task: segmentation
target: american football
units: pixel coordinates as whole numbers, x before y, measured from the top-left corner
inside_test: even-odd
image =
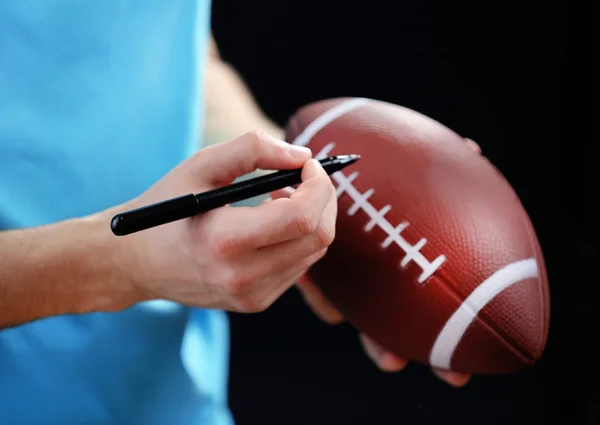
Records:
[[[377,100],[358,98],[337,98],[318,101],[301,108],[287,122],[286,137],[288,142],[309,147],[316,158],[342,154],[360,154],[362,160],[331,176],[338,198],[338,215],[335,239],[324,258],[311,268],[309,276],[353,326],[398,356],[438,368],[473,374],[497,374],[517,372],[535,363],[543,353],[548,333],[550,309],[549,290],[543,255],[530,218],[509,182],[485,156],[469,147],[465,138],[433,119],[411,109]]]

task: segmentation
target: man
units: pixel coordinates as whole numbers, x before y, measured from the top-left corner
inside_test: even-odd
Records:
[[[8,424],[229,424],[234,422],[227,405],[228,329],[226,311],[260,312],[298,281],[308,304],[328,323],[343,320],[309,281],[301,276],[322,256],[335,236],[336,199],[330,180],[307,151],[281,142],[282,133],[258,109],[234,71],[205,50],[209,39],[210,5],[207,0],[74,2],[63,0],[49,2],[0,0],[0,337],[0,419]],[[278,191],[269,203],[235,208],[225,207],[194,219],[185,220],[124,237],[115,237],[109,230],[110,217],[119,212],[189,192],[197,192],[229,183],[257,169],[281,169],[303,167],[303,183],[296,192]],[[383,370],[400,370],[407,362],[385,353],[363,337],[367,352]],[[469,377],[443,373],[440,377],[453,385],[463,385]]]

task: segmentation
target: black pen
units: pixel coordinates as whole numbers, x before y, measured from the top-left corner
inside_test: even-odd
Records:
[[[115,215],[111,221],[111,228],[113,233],[118,236],[122,236],[189,217],[220,207],[301,183],[301,176],[302,168],[291,170],[283,170],[255,178],[238,182],[228,186],[197,194],[190,194],[168,200]],[[319,161],[326,172],[330,175],[357,161],[361,156],[352,154],[327,157]]]

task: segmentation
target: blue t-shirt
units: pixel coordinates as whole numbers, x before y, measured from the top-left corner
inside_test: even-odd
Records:
[[[0,230],[32,227],[93,213],[137,196],[201,146],[202,123],[203,69],[210,24],[209,0],[0,0]],[[224,425],[233,423],[227,407],[228,323],[224,312],[185,308],[169,301],[141,303],[123,312],[58,316],[0,331],[0,423],[9,425],[64,424]]]

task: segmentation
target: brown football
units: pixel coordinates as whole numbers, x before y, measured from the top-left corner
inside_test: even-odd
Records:
[[[513,373],[531,365],[539,359],[545,347],[549,323],[549,290],[543,256],[533,225],[516,193],[500,172],[482,155],[471,148],[460,135],[429,117],[410,109],[381,101],[361,98],[338,98],[319,101],[299,109],[288,121],[286,138],[289,142],[310,147],[315,157],[342,154],[361,154],[360,161],[331,176],[338,193],[338,215],[335,239],[328,252],[309,272],[309,276],[353,326],[398,356],[444,369],[476,374]]]

